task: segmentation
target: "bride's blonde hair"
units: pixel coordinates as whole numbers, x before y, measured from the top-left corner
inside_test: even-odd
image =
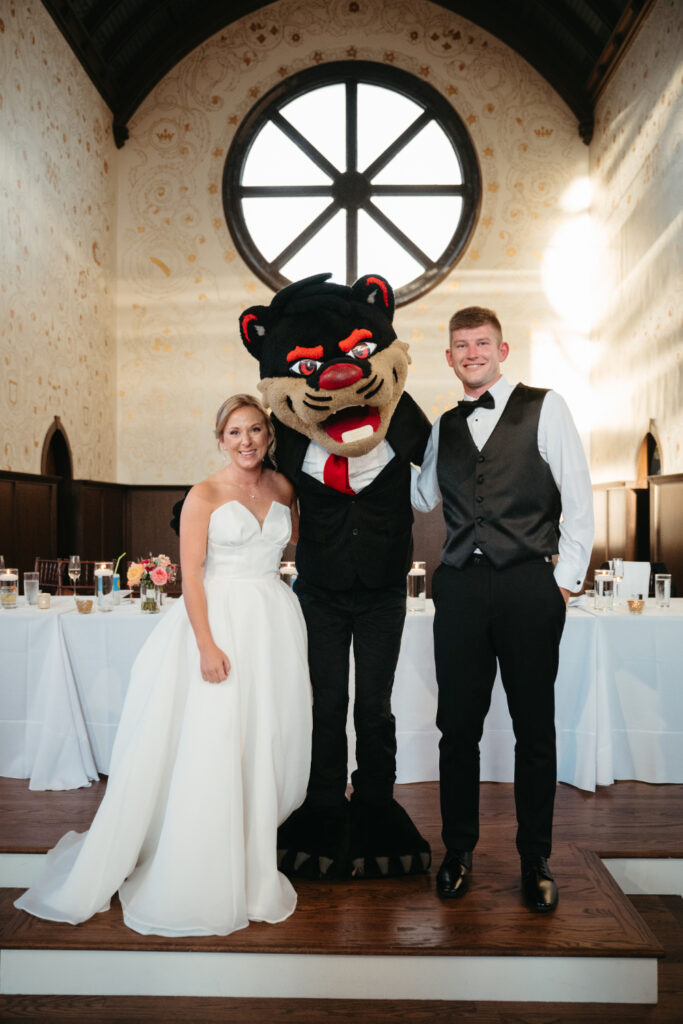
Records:
[[[269,439],[267,453],[271,462],[275,467],[275,448],[276,444],[274,428],[268,411],[257,397],[248,394],[242,393],[228,397],[221,405],[216,415],[215,428],[215,435],[219,447],[227,423],[232,413],[241,408],[254,408],[263,418]]]

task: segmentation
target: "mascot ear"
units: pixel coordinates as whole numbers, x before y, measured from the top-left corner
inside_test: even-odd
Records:
[[[266,335],[269,312],[268,308],[263,306],[253,306],[244,311],[239,317],[240,332],[244,345],[253,357],[260,361],[263,342]]]
[[[370,305],[380,311],[384,312],[390,323],[393,321],[394,309],[394,292],[387,280],[376,273],[360,278],[352,287],[352,293],[357,299]]]

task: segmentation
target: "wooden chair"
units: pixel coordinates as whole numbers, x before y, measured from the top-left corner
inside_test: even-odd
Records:
[[[64,559],[58,558],[44,558],[36,556],[34,566],[34,571],[39,573],[39,589],[59,596],[63,591],[63,583],[66,576],[66,563]]]

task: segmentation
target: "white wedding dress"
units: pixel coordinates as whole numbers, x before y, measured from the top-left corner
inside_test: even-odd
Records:
[[[279,578],[279,560],[291,532],[290,509],[274,501],[261,528],[251,511],[235,500],[216,508],[210,519],[205,581],[210,627],[216,644],[228,655],[232,667],[226,682],[211,685],[201,679],[199,654],[182,599],[163,615],[135,661],[115,743],[105,797],[87,833],[68,832],[48,854],[44,875],[14,905],[39,917],[76,924],[109,907],[110,898],[118,889],[126,924],[139,933],[163,935],[226,935],[255,921],[279,922],[293,913],[297,896],[290,882],[277,870],[276,827],[304,801],[310,768],[311,706],[304,621],[295,595]]]

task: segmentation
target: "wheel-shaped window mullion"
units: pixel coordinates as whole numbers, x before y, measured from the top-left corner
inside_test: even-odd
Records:
[[[392,277],[386,265],[390,254],[404,253],[402,273],[412,279],[395,282],[398,303],[417,297],[443,277],[462,250],[476,222],[480,190],[478,163],[465,128],[446,100],[424,83],[392,68],[355,62],[324,66],[301,73],[272,90],[245,119],[236,136],[226,162],[223,191],[226,216],[238,250],[255,272],[275,289],[306,274],[333,269],[319,260],[336,264],[335,276],[351,285],[360,273],[376,270]],[[304,182],[291,175],[288,183],[277,184],[278,160],[273,160],[273,182],[250,184],[242,180],[251,147],[267,123],[276,128],[301,155]],[[321,124],[313,125],[310,138],[298,104],[298,128],[281,109],[296,106],[296,100],[337,81],[343,86],[343,123],[336,124],[336,129],[345,133],[343,149],[332,147],[331,160],[319,148],[330,152],[329,138],[321,137]],[[408,110],[393,139],[385,127],[381,152],[376,152],[372,127],[368,137],[368,117],[365,113],[365,151],[365,168],[359,170],[359,82],[374,86],[363,93],[375,97],[384,89],[407,97],[393,101]],[[459,164],[458,181],[421,181],[421,148],[430,129],[440,135],[441,145],[452,146],[450,162]],[[264,237],[264,210],[272,211],[273,234],[279,241],[266,256],[253,241],[254,221],[245,215],[245,203],[261,199],[271,203],[260,210],[262,241]],[[303,216],[285,218],[286,203],[299,199]],[[406,181],[406,167],[417,167],[415,182]],[[435,237],[430,237],[427,223],[429,219],[440,226]],[[407,123],[413,108],[421,111]],[[443,198],[444,208],[434,206]],[[433,252],[437,237],[439,253]],[[394,180],[393,167],[400,168]],[[447,212],[454,222],[443,219]],[[309,266],[314,254],[318,262]]]

